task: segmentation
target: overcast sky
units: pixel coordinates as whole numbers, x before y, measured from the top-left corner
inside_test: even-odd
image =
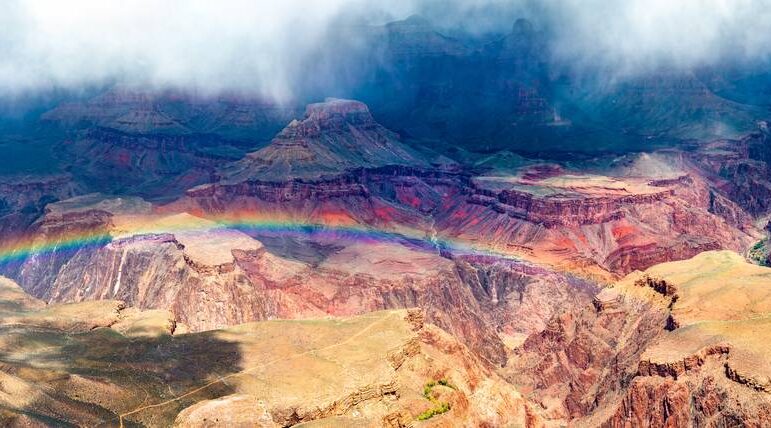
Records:
[[[724,61],[765,60],[771,52],[771,0],[544,0],[540,1],[464,0],[396,0],[380,1],[356,0],[289,0],[273,1],[217,0],[1,0],[0,5],[0,95],[60,87],[71,88],[118,79],[147,85],[194,87],[200,90],[247,89],[282,99],[290,97],[299,60],[312,53],[340,21],[339,16],[356,16],[375,24],[421,12],[443,27],[460,27],[473,32],[509,29],[516,15],[525,15],[550,28],[552,50],[557,60],[580,67],[600,64],[620,76],[646,72],[657,67],[687,67]]]

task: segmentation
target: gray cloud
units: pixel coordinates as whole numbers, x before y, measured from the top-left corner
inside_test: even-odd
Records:
[[[146,85],[194,87],[201,90],[242,89],[252,90],[280,99],[291,93],[288,71],[296,61],[316,47],[330,22],[350,7],[356,6],[357,0],[283,0],[279,2],[238,0],[211,1],[203,0],[73,0],[65,2],[54,0],[7,0],[0,7],[0,92],[11,93],[39,89],[95,84],[115,79]],[[397,1],[387,9],[396,13],[406,12],[407,8]]]
[[[15,94],[54,88],[73,88],[119,80],[137,84],[193,88],[201,91],[248,90],[279,99],[291,97],[298,72],[312,77],[313,70],[304,69],[302,60],[315,52],[342,18],[364,20],[374,24],[419,13],[431,17],[441,28],[457,28],[473,34],[507,30],[517,16],[527,16],[548,29],[554,60],[577,67],[601,66],[618,76],[647,72],[660,67],[689,67],[725,61],[745,61],[766,60],[771,52],[771,6],[768,0],[549,0],[538,1],[466,0],[392,0],[383,3],[364,0],[288,0],[276,1],[220,0],[112,0],[5,0],[0,7],[0,94]]]
[[[771,52],[771,0],[627,0],[623,1],[601,0],[549,0],[544,3],[543,15],[547,17],[552,33],[552,49],[556,58],[571,65],[593,68],[597,66],[607,69],[616,77],[640,74],[663,68],[674,69],[713,65],[723,62],[748,62],[767,61]]]

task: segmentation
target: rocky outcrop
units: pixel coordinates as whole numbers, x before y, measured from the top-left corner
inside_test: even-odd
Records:
[[[673,191],[669,189],[654,193],[625,196],[607,197],[539,197],[525,191],[509,190],[504,190],[497,193],[484,189],[475,188],[475,193],[468,198],[469,203],[484,205],[489,207],[497,212],[534,223],[542,224],[548,228],[563,226],[567,227],[603,223],[621,219],[625,214],[622,208],[643,204],[649,204],[662,201],[672,196]]]
[[[652,289],[656,292],[666,297],[670,297],[673,302],[677,300],[677,287],[673,284],[665,279],[652,277],[646,274],[634,282],[634,285],[640,287],[648,287]]]
[[[771,410],[768,378],[769,368],[762,355],[767,339],[758,333],[770,323],[763,312],[767,307],[764,287],[756,286],[767,281],[768,270],[747,263],[739,255],[728,252],[710,252],[686,261],[668,263],[656,266],[643,273],[634,273],[596,295],[591,308],[555,316],[543,331],[530,336],[515,353],[512,380],[526,390],[531,390],[535,401],[543,406],[545,417],[552,419],[570,419],[579,426],[636,427],[708,426],[712,424],[760,426]],[[738,311],[731,309],[733,299],[747,303]],[[704,276],[705,270],[710,270],[709,278]]]
[[[688,153],[689,160],[731,200],[740,206],[749,213],[756,216],[768,213],[771,209],[771,152],[768,142],[768,131],[766,122],[761,122],[759,131],[736,140],[717,140],[701,145],[698,149]],[[717,206],[716,210],[721,210],[721,206]]]
[[[7,243],[15,235],[19,235],[43,213],[46,205],[55,201],[72,197],[83,191],[81,187],[77,185],[69,175],[53,175],[42,177],[8,177],[0,178],[0,234]]]
[[[741,385],[767,394],[771,394],[771,381],[768,377],[762,378],[752,374],[741,372],[743,371],[731,365],[733,364],[729,361],[724,364],[726,378]]]
[[[644,377],[634,379],[616,412],[599,425],[606,427],[658,427],[717,426],[763,426],[771,415],[771,404],[766,396],[752,395],[737,399],[735,391],[720,378],[707,375],[688,382],[678,382],[668,379]]]
[[[704,364],[706,359],[712,357],[718,358],[730,354],[730,345],[726,344],[719,344],[706,347],[693,354],[683,357],[682,360],[661,362],[646,360],[641,360],[639,364],[637,374],[640,376],[651,376],[670,377],[676,380],[689,372],[697,370]]]
[[[295,408],[273,409],[271,412],[271,420],[280,426],[292,426],[300,423],[323,419],[348,413],[354,407],[368,401],[375,400],[383,400],[389,397],[395,396],[398,392],[398,387],[394,381],[384,384],[368,385],[361,388],[354,392],[320,408],[309,409]],[[178,425],[186,426],[186,423],[181,423],[177,422]],[[182,421],[185,421],[185,415],[182,415]]]
[[[398,136],[374,121],[366,105],[357,101],[330,99],[322,103],[308,105],[303,120],[294,120],[275,137],[269,146],[249,154],[246,158],[224,171],[225,180],[229,182],[240,182],[249,180],[276,181],[282,182],[295,178],[314,178],[324,175],[334,175],[351,169],[380,167],[388,165],[425,165],[424,161],[413,151],[401,143]]]
[[[640,302],[633,302],[618,296],[611,299],[604,293],[598,300],[613,304],[601,304],[599,313],[594,305],[572,312],[564,312],[554,316],[543,331],[529,336],[522,346],[516,351],[512,366],[507,369],[511,380],[525,391],[532,391],[533,400],[544,408],[544,416],[551,419],[573,419],[592,413],[602,404],[623,392],[637,371],[637,363],[643,351],[663,330],[666,314],[654,306]]]
[[[75,160],[76,176],[93,191],[112,193],[138,195],[155,198],[172,198],[187,189],[196,185],[214,180],[216,167],[230,159],[206,148],[222,144],[216,137],[194,134],[136,134],[110,128],[90,128],[63,144],[63,150],[77,155]]]

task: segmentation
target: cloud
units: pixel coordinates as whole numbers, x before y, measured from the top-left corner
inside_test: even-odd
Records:
[[[771,4],[766,0],[629,0],[621,1],[599,0],[547,0],[542,10],[552,34],[552,50],[556,59],[573,66],[584,68],[603,68],[617,76],[636,75],[664,68],[681,69],[733,62],[741,63],[767,61],[771,52]]]
[[[355,2],[351,0],[283,0],[279,2],[238,0],[211,1],[205,0],[69,0],[6,0],[0,7],[0,92],[20,92],[28,90],[96,84],[116,79],[146,85],[194,87],[209,90],[234,88],[258,91],[279,98],[286,97],[291,91],[291,79],[286,75],[294,63],[315,48],[332,20]],[[398,5],[388,8],[399,12]]]
[[[554,61],[581,68],[600,66],[618,75],[641,73],[661,67],[689,67],[728,61],[752,61],[768,59],[771,49],[771,8],[766,0],[534,0],[511,1],[495,0],[391,0],[383,3],[364,0],[220,0],[6,0],[0,3],[0,94],[14,94],[58,88],[75,88],[118,81],[144,85],[192,88],[202,91],[238,90],[251,91],[279,99],[290,98],[299,79],[320,78],[305,60],[331,39],[327,37],[343,19],[380,23],[418,13],[428,16],[444,29],[459,29],[472,34],[507,31],[517,16],[527,16],[547,31]]]

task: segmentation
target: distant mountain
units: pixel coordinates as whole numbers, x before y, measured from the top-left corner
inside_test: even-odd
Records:
[[[324,102],[308,105],[303,120],[294,120],[278,134],[268,146],[250,154],[227,171],[226,176],[227,181],[242,181],[246,179],[275,180],[282,181],[293,178],[311,178],[358,168],[369,168],[390,165],[426,165],[419,155],[401,142],[399,136],[376,122],[372,117],[366,105],[358,101],[329,99]]]
[[[179,90],[161,90],[155,91],[118,85],[99,95],[88,100],[64,103],[43,114],[41,118],[44,123],[54,124],[66,129],[79,129],[99,126],[130,133],[175,135],[194,134],[214,134],[229,140],[266,141],[296,114],[292,107],[282,106],[260,98],[244,96],[206,96]]]
[[[768,118],[769,113],[760,94],[769,92],[771,80],[753,64],[740,69],[682,70],[659,70],[654,73],[620,76],[599,65],[577,69],[558,62],[551,53],[547,32],[526,19],[518,19],[507,34],[481,38],[455,33],[447,34],[422,17],[414,16],[381,27],[341,28],[333,46],[326,47],[307,65],[322,70],[319,74],[332,82],[320,83],[314,78],[301,83],[316,89],[308,91],[316,96],[333,93],[365,102],[379,122],[411,139],[423,140],[434,148],[458,147],[477,152],[513,151],[546,157],[560,157],[572,153],[624,152],[656,148],[695,138],[734,137],[755,129],[755,121]]]

